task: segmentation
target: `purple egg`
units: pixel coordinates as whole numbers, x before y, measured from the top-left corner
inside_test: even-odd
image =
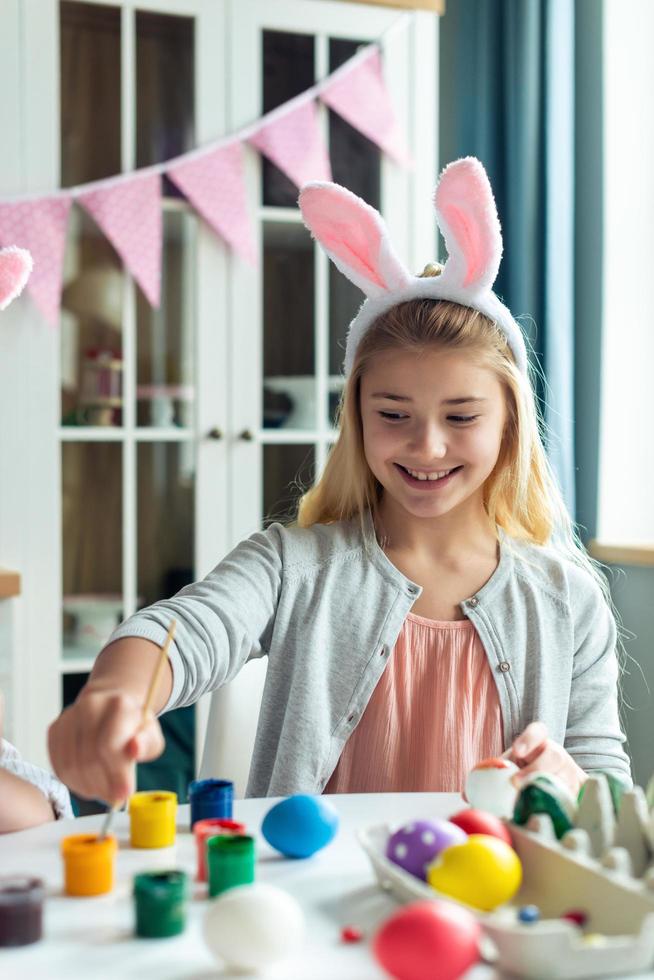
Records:
[[[386,858],[416,877],[426,880],[426,866],[432,862],[437,855],[447,847],[465,842],[468,836],[462,829],[446,820],[437,819],[414,821],[402,827],[389,837],[386,848]]]

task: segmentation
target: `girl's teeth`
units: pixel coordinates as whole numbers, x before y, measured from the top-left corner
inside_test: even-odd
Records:
[[[433,481],[442,478],[450,473],[452,470],[428,473],[420,473],[407,468],[407,472],[413,477],[420,480],[428,480]]]

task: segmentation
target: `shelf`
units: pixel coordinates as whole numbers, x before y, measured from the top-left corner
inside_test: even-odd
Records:
[[[0,598],[9,598],[20,595],[21,591],[21,579],[19,573],[11,570],[0,568]]]
[[[60,659],[59,665],[60,673],[63,675],[82,673],[90,673],[95,663],[95,657],[90,656],[86,657],[64,657]]]
[[[602,562],[609,564],[644,566],[654,567],[654,544],[650,545],[645,543],[636,545],[626,544],[610,544],[593,540],[588,543],[588,551],[592,557]]]

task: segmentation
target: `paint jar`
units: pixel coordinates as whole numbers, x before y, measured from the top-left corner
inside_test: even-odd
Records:
[[[211,837],[223,834],[233,834],[246,835],[246,826],[239,822],[227,819],[214,818],[197,821],[193,827],[197,849],[197,881],[207,882],[207,840]]]
[[[176,793],[165,791],[145,791],[133,794],[129,801],[130,833],[130,845],[135,848],[159,848],[170,847],[175,843],[177,800]]]
[[[112,890],[114,882],[114,868],[117,845],[116,838],[110,835],[100,840],[97,834],[78,834],[63,838],[61,845],[61,851],[64,861],[65,893],[71,896],[91,896],[104,894]]]
[[[209,890],[209,896],[214,897],[229,889],[238,885],[252,883],[255,879],[255,857],[254,838],[247,835],[230,835],[211,836],[207,841],[207,855]]]
[[[186,906],[188,894],[188,875],[184,872],[179,870],[146,872],[136,875],[134,879],[133,891],[135,903],[135,931],[137,936],[148,938],[162,938],[180,934],[184,930],[186,923]]]
[[[43,903],[45,891],[42,879],[19,875],[0,877],[0,947],[21,946],[37,942],[42,936]]]
[[[233,813],[233,783],[227,780],[217,779],[205,779],[192,781],[189,786],[189,799],[191,811],[191,830],[197,821],[207,819],[232,819]]]

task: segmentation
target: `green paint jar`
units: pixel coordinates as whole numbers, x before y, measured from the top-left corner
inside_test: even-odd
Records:
[[[135,876],[133,889],[136,917],[135,935],[146,938],[162,938],[177,935],[184,931],[186,920],[186,903],[188,892],[188,877],[185,872],[177,870],[140,873]]]
[[[249,835],[221,835],[207,838],[207,854],[209,889],[209,896],[213,897],[235,886],[255,882],[255,855],[254,838]]]

